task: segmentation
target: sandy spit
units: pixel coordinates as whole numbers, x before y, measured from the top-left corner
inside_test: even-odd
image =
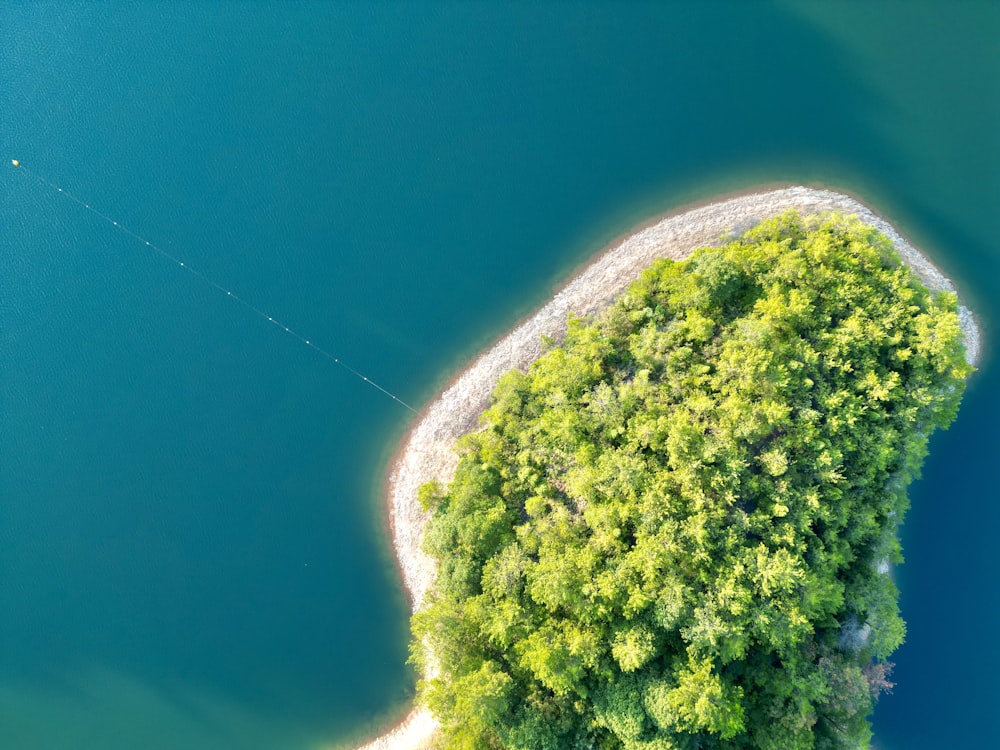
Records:
[[[447,485],[458,463],[452,447],[457,438],[475,428],[499,376],[513,368],[526,369],[542,352],[542,336],[560,338],[565,332],[568,312],[587,317],[603,309],[655,260],[664,256],[682,261],[696,248],[720,244],[728,237],[738,236],[768,217],[793,208],[803,214],[834,210],[855,215],[890,238],[905,263],[911,267],[929,289],[955,291],[955,287],[932,262],[907,242],[894,228],[853,197],[832,191],[802,187],[789,187],[739,196],[658,218],[608,248],[561,289],[554,298],[480,356],[450,384],[444,392],[423,411],[390,468],[387,484],[388,502],[394,549],[413,610],[418,611],[435,577],[434,561],[420,549],[426,518],[417,501],[417,489],[431,479]],[[422,750],[427,747],[437,727],[435,720],[425,709],[415,708],[400,724],[357,750]],[[977,364],[981,350],[981,333],[970,310],[963,305],[958,309],[969,362]]]

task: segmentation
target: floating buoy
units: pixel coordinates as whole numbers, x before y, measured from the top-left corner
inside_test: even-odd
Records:
[[[66,191],[58,185],[37,174],[32,169],[24,171],[26,175],[62,195],[133,239],[154,251],[168,261],[187,271],[218,291],[229,297],[254,314],[279,327],[288,334],[375,389],[415,414],[417,410],[393,393],[340,359],[274,318],[203,273],[189,266],[182,260],[166,250],[156,245],[111,217],[93,208],[90,204]],[[11,164],[16,168],[21,167],[19,160],[11,158]]]

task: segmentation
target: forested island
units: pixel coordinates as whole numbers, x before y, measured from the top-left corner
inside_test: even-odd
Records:
[[[442,748],[660,750],[858,748],[871,738],[867,718],[880,691],[890,687],[887,659],[905,637],[889,566],[901,558],[896,532],[907,506],[906,487],[919,473],[930,433],[954,419],[968,373],[955,294],[927,290],[879,231],[851,216],[790,213],[771,218],[725,244],[696,251],[683,261],[658,260],[611,306],[592,317],[571,319],[566,334],[525,371],[512,370],[500,379],[478,429],[461,438],[453,481],[425,484],[419,496],[430,516],[423,548],[437,561],[436,577],[413,619],[421,698],[440,723],[437,741]]]

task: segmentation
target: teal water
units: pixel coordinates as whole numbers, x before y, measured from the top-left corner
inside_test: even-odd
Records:
[[[312,749],[338,744],[400,714],[414,689],[406,659],[406,605],[385,539],[381,499],[383,470],[411,415],[388,399],[70,201],[7,165],[14,157],[290,325],[415,404],[425,403],[463,361],[547,298],[554,286],[605,242],[654,212],[771,180],[827,184],[855,191],[934,256],[982,315],[988,351],[954,427],[936,438],[903,533],[907,563],[897,571],[909,636],[896,658],[897,689],[877,707],[877,746],[883,750],[989,746],[1000,656],[993,637],[1000,627],[993,536],[1000,520],[993,469],[1000,405],[990,343],[1000,297],[1000,255],[994,226],[1000,202],[1000,8],[994,2],[539,4],[132,3],[6,4],[0,10],[0,228],[0,748]]]

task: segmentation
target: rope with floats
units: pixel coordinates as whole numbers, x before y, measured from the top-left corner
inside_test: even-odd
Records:
[[[191,274],[261,318],[337,365],[410,411],[417,414],[416,409],[392,392],[345,362],[339,357],[326,350],[224,286],[129,228],[113,218],[103,213],[58,185],[28,169],[18,159],[11,159],[11,165],[26,174],[80,206],[172,263]]]

